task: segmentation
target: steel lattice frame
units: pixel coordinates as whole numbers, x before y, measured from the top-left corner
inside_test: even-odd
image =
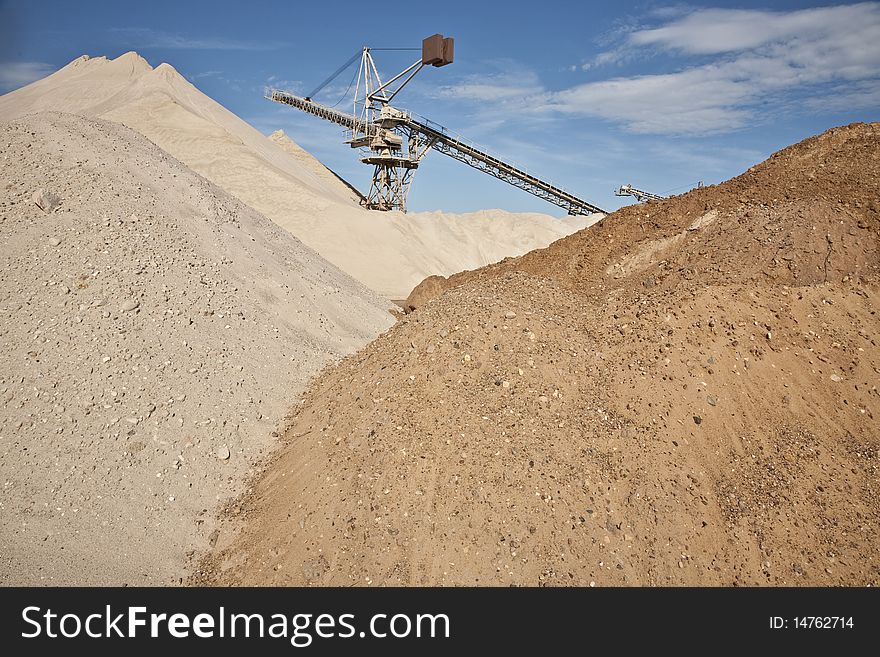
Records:
[[[425,64],[418,61],[384,84],[381,80],[368,48],[363,48],[351,115],[317,103],[308,98],[276,90],[268,96],[271,100],[289,105],[323,119],[345,127],[350,131],[349,145],[353,148],[367,149],[369,153],[360,160],[375,167],[369,192],[361,202],[368,209],[406,211],[406,200],[416,170],[421,160],[431,148],[562,208],[572,215],[604,213],[602,209],[562,189],[463,141],[453,138],[442,128],[437,129],[415,120],[408,113],[392,108],[389,102]],[[402,80],[395,90],[392,84]]]

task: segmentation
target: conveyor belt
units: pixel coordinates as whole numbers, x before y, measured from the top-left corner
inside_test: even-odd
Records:
[[[442,128],[429,126],[407,115],[399,121],[400,129],[418,134],[425,143],[435,150],[517,187],[564,209],[571,215],[584,215],[594,213],[606,213],[602,209],[524,171],[472,145],[452,137]],[[287,104],[318,117],[343,126],[361,134],[371,134],[377,131],[377,127],[362,122],[354,116],[292,94],[275,90],[271,92],[270,100]]]

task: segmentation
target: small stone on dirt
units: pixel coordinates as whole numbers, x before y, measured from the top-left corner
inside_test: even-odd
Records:
[[[32,199],[35,204],[42,210],[47,213],[51,212],[60,205],[61,201],[60,197],[42,188],[40,188],[34,192]]]
[[[306,561],[302,565],[302,571],[303,575],[307,581],[312,581],[320,578],[329,568],[329,564],[324,556],[320,556],[316,558]]]

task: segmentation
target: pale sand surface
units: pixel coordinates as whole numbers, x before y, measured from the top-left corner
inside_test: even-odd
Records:
[[[133,128],[197,172],[280,225],[343,270],[389,299],[403,299],[425,277],[471,269],[544,246],[597,220],[599,216],[560,219],[542,214],[514,214],[494,209],[469,214],[368,212],[358,206],[355,195],[317,160],[296,145],[267,137],[201,92],[167,63],[154,68],[144,59],[132,51],[115,59],[80,57],[52,75],[0,98],[0,120],[8,120],[34,111],[54,110],[110,119]]]
[[[68,114],[42,113],[0,125],[0,315],[0,482],[0,584],[165,584],[181,580],[190,551],[208,547],[218,504],[241,492],[243,479],[276,442],[272,434],[309,379],[325,365],[362,346],[392,324],[391,304],[349,277],[281,228],[190,170],[132,130],[115,123]],[[60,197],[61,204],[45,213],[31,199],[39,187]]]
[[[450,274],[540,247],[583,226],[587,220],[487,211],[465,215],[374,213],[359,208],[354,191],[280,131],[267,138],[198,90],[166,63],[153,69],[142,57],[132,52],[115,59],[81,57],[53,75],[0,98],[0,180],[0,310],[3,314],[0,385],[0,477],[5,485],[0,507],[0,584],[159,584],[181,581],[190,555],[211,545],[217,508],[241,492],[248,473],[274,447],[276,430],[308,382],[324,366],[365,345],[394,322],[387,299],[402,299],[427,274]],[[44,212],[33,201],[38,188],[61,198],[59,207]]]

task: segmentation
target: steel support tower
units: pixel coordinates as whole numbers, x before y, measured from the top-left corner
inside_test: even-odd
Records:
[[[406,200],[412,180],[421,160],[431,148],[565,209],[571,215],[605,213],[602,209],[489,153],[484,149],[450,134],[446,129],[427,120],[417,120],[409,113],[391,106],[390,102],[413,77],[427,65],[439,67],[453,62],[453,39],[437,34],[423,40],[421,58],[389,80],[382,82],[369,47],[362,48],[351,115],[315,101],[311,98],[357,59],[357,54],[308,96],[301,96],[272,88],[267,96],[270,100],[285,104],[346,128],[350,147],[367,151],[360,161],[374,167],[370,188],[361,203],[369,209],[406,211]]]

